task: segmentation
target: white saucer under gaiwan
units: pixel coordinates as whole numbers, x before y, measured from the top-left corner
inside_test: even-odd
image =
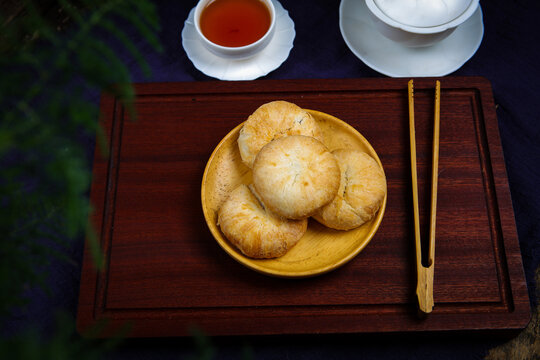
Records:
[[[351,0],[342,0],[340,5],[339,16],[341,34],[349,49],[366,65],[382,74],[392,77],[437,77],[447,75],[457,70],[473,56],[479,47],[482,41],[484,30],[481,7],[479,5],[474,14],[445,39],[431,46],[423,47],[408,47],[385,37],[375,28],[365,1]]]
[[[479,0],[365,0],[370,15],[377,30],[384,36],[405,46],[414,47],[431,46],[446,38],[473,15],[479,6]]]
[[[181,34],[183,47],[189,59],[197,69],[208,76],[216,78],[220,80],[253,80],[263,76],[276,69],[287,59],[292,48],[295,36],[295,32],[294,23],[288,13],[278,1],[272,0],[275,10],[276,20],[274,34],[267,46],[259,53],[249,58],[237,60],[220,57],[209,51],[203,44],[195,28],[194,21],[194,15],[195,9],[192,9],[185,23]]]

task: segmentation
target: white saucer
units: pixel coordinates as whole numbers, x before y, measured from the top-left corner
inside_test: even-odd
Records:
[[[182,32],[182,44],[186,52],[188,57],[197,69],[207,75],[222,80],[252,80],[265,75],[279,67],[288,57],[295,37],[295,32],[294,23],[286,11],[278,1],[272,0],[276,13],[276,26],[274,35],[267,47],[258,54],[248,59],[240,60],[232,60],[219,57],[208,51],[201,42],[194,26],[194,9],[192,9],[184,25]]]
[[[455,30],[449,37],[430,47],[416,48],[406,47],[386,38],[375,29],[367,7],[364,0],[342,0],[340,6],[340,29],[343,37],[350,50],[361,60],[372,69],[390,77],[429,77],[444,76],[457,70],[474,55],[481,43],[484,31],[482,12],[480,6],[472,16]]]

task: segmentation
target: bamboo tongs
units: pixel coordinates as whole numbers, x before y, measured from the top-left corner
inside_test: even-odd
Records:
[[[437,195],[438,171],[439,149],[440,115],[440,82],[436,80],[434,123],[432,153],[431,203],[429,235],[429,254],[427,267],[423,266],[422,261],[418,197],[415,130],[414,115],[413,79],[408,84],[409,118],[410,145],[413,200],[415,240],[417,272],[417,286],[416,293],[418,300],[419,309],[422,313],[427,314],[431,312],[434,306],[433,293],[434,266],[435,264],[435,231],[436,217]]]

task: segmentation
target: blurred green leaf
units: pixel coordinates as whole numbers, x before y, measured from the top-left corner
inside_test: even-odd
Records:
[[[91,207],[88,196],[91,178],[91,165],[86,150],[80,143],[80,139],[95,134],[96,144],[104,155],[108,155],[107,136],[98,121],[100,116],[97,105],[86,98],[85,94],[96,89],[115,95],[125,107],[131,119],[136,119],[134,102],[135,94],[128,69],[124,62],[104,39],[110,37],[120,42],[147,76],[150,72],[150,68],[130,36],[115,26],[116,19],[127,20],[139,37],[143,37],[157,50],[162,49],[158,39],[159,19],[154,5],[148,0],[133,1],[121,0],[59,0],[57,5],[70,20],[69,32],[59,32],[54,20],[44,15],[41,2],[25,0],[23,15],[7,20],[6,14],[0,14],[0,110],[0,231],[4,237],[0,244],[0,316],[6,316],[15,307],[24,306],[28,300],[24,296],[25,291],[39,286],[50,292],[47,283],[49,263],[55,260],[77,265],[68,254],[72,242],[86,239],[89,251],[97,269],[104,269],[105,263],[98,232],[88,222]],[[60,315],[55,334],[41,334],[34,328],[21,335],[0,340],[0,359],[96,359],[116,341],[104,343],[82,339],[75,334],[73,319]]]
[[[196,327],[190,328],[190,333],[194,341],[195,345],[196,355],[190,358],[201,360],[209,360],[214,359],[216,352],[210,338],[200,329]]]
[[[126,7],[122,9],[115,9],[116,14],[130,22],[153,48],[160,52],[164,50],[157,36],[154,31],[157,30],[155,26],[153,29],[143,20],[150,20],[152,23],[152,16],[143,17],[139,16],[140,14],[138,11],[129,7]],[[149,9],[152,7],[148,7]]]
[[[111,21],[107,19],[105,19],[100,22],[100,26],[102,27],[114,35],[127,49],[130,53],[136,60],[144,75],[149,76],[150,72],[150,68],[148,64],[135,46],[131,41],[128,36]]]

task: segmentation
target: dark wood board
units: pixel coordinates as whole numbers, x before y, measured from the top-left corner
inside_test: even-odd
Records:
[[[415,288],[416,284],[408,130],[407,79],[266,80],[238,82],[155,83],[136,84],[138,120],[132,121],[116,99],[104,96],[100,104],[105,132],[110,141],[110,155],[107,159],[96,149],[90,200],[95,210],[90,220],[98,232],[107,263],[102,273],[95,270],[87,247],[84,257],[78,311],[78,328],[81,332],[107,318],[108,324],[99,336],[110,336],[122,325],[130,323],[132,337],[184,336],[193,325],[212,335],[487,330],[519,330],[529,322],[530,309],[491,87],[486,79],[475,77],[441,78],[441,127],[434,297],[436,309],[423,321],[416,316]],[[382,224],[370,244],[348,264],[326,275],[305,279],[280,279],[259,274],[237,263],[219,247],[206,226],[201,207],[200,186],[206,162],[219,141],[264,102],[281,99],[336,116],[356,128],[373,145],[383,164],[388,183],[388,202]],[[435,79],[415,79],[415,102],[417,154],[422,224],[426,224],[430,183],[431,143]]]

